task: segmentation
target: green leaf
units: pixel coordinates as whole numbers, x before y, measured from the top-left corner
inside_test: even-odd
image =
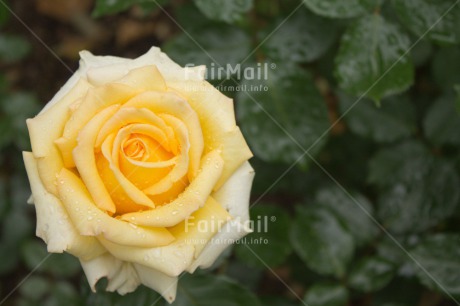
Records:
[[[32,234],[32,225],[25,212],[17,210],[12,210],[8,215],[2,225],[3,232],[2,235],[2,243],[19,246],[24,240],[26,238]]]
[[[275,267],[283,263],[292,250],[290,242],[286,238],[289,232],[290,218],[286,211],[276,206],[259,204],[251,210],[251,217],[254,232],[241,239],[235,247],[235,251],[238,258],[252,266],[265,268],[266,266]],[[258,255],[256,257],[254,253]]]
[[[369,161],[369,174],[368,181],[382,189],[389,189],[398,181],[406,182],[411,181],[413,174],[411,172],[413,168],[424,168],[424,166],[431,158],[428,150],[424,145],[419,142],[413,141],[405,141],[407,142],[378,151],[374,157]]]
[[[9,4],[9,1],[3,0],[2,6],[1,4],[0,7],[0,26],[2,26],[6,24],[10,18],[10,12],[7,8]]]
[[[328,161],[326,167],[333,170],[336,176],[340,172],[340,181],[349,186],[365,186],[368,169],[367,165],[364,161],[369,159],[375,151],[373,143],[352,133],[348,130],[342,133],[333,137],[328,143],[323,152],[326,152]],[[331,181],[324,173],[322,170],[318,169],[322,177],[323,185],[330,186]],[[315,185],[319,185],[317,181]],[[308,185],[304,182],[304,186]]]
[[[146,1],[138,3],[137,5],[139,9],[141,16],[144,17],[148,18],[151,14],[157,11],[162,11],[161,7],[165,6],[169,1],[170,0],[154,0],[156,1],[150,0],[146,0]]]
[[[47,272],[59,277],[70,277],[76,275],[81,269],[78,260],[73,256],[66,253],[58,254],[48,253],[44,243],[35,239],[31,239],[24,244],[22,250],[22,255],[27,267],[31,270],[40,265],[40,271]]]
[[[455,96],[452,94],[447,94],[437,100],[429,109],[423,123],[425,134],[432,144],[439,146],[444,145],[451,145],[460,146],[460,113],[455,110]]]
[[[343,191],[337,187],[332,187],[330,188],[320,190],[316,196],[315,203],[322,207],[326,208],[333,213],[336,217],[345,227],[353,237],[357,245],[362,245],[373,239],[378,234],[378,229],[370,216],[373,216],[373,208],[369,201],[362,195],[351,191],[351,197]]]
[[[255,155],[266,161],[277,161],[291,164],[304,154],[304,149],[314,156],[324,144],[327,137],[323,137],[329,126],[328,114],[325,103],[315,86],[311,77],[306,71],[294,66],[282,65],[273,70],[269,71],[267,80],[244,80],[241,85],[243,90],[238,93],[236,99],[238,103],[237,107],[238,117],[241,122],[241,127]]]
[[[456,210],[460,196],[460,192],[458,188],[460,181],[458,175],[455,171],[452,164],[444,161],[438,160],[431,162],[427,160],[428,164],[423,167],[422,172],[417,168],[412,169],[413,173],[411,180],[400,185],[396,184],[390,190],[386,192],[380,197],[379,202],[380,209],[379,214],[385,225],[391,230],[398,233],[417,232],[423,231],[438,224],[452,215]]]
[[[43,271],[45,266],[46,260],[55,255],[55,254],[48,253],[46,247],[44,243],[38,240],[34,239],[30,239],[24,243],[21,249],[21,253],[23,261],[25,262],[26,266],[29,270],[33,270],[37,268],[39,271]]]
[[[18,61],[24,58],[30,51],[31,47],[28,41],[20,36],[0,34],[0,60],[6,63],[13,63]]]
[[[208,26],[215,26],[215,23],[202,14],[202,13],[196,6],[193,2],[187,2],[180,6],[175,9],[175,18],[180,25],[188,32],[193,31],[193,29],[202,29]],[[195,16],[195,18],[190,18],[190,16]]]
[[[45,306],[59,306],[63,305],[74,306],[80,305],[82,304],[78,293],[73,286],[69,283],[64,281],[59,281],[61,282],[56,283],[51,290],[53,294],[45,301]]]
[[[379,204],[379,214],[384,226],[394,233],[415,233],[423,231],[438,224],[453,214],[457,208],[460,197],[460,192],[459,188],[460,180],[452,164],[446,160],[435,158],[419,143],[407,142],[380,151],[370,162],[370,181],[380,186],[381,192],[378,200]]]
[[[323,284],[319,283],[309,288],[303,300],[306,305],[311,306],[343,306],[347,305],[348,297],[348,292],[346,288],[340,285],[334,284]]]
[[[51,286],[48,280],[40,276],[31,275],[19,288],[19,292],[24,296],[32,300],[38,301],[46,294],[49,292]]]
[[[256,156],[251,159],[251,165],[259,177],[263,177],[265,179],[255,179],[253,185],[252,190],[253,194],[263,194],[269,187],[271,193],[288,193],[293,196],[298,197],[304,197],[307,195],[314,195],[318,187],[322,182],[319,178],[322,174],[319,169],[314,170],[312,169],[307,172],[301,170],[300,167],[294,167],[289,172],[284,175],[282,180],[278,180],[281,177],[286,170],[286,165],[281,163],[268,163],[261,160]],[[277,180],[279,181],[274,185],[272,184]]]
[[[169,41],[163,47],[164,51],[175,61],[184,66],[191,65],[191,66],[206,65],[208,69],[207,75],[207,79],[223,79],[229,77],[225,72],[219,72],[220,67],[226,68],[229,64],[232,69],[236,69],[237,65],[250,53],[250,39],[245,32],[237,28],[225,25],[213,25],[212,27],[194,28],[187,32],[188,34],[183,33]]]
[[[380,1],[370,0],[303,0],[306,6],[316,14],[321,15],[326,17],[339,18],[347,18],[354,17],[365,14],[375,8],[380,4]]]
[[[247,12],[252,9],[253,5],[253,0],[194,0],[195,5],[199,8],[204,15],[210,19],[232,23],[239,20],[243,18],[243,14]]]
[[[111,300],[111,295],[100,292],[102,293],[96,292],[98,293],[92,293],[88,298],[85,304],[85,305],[90,306],[112,306],[113,304]]]
[[[354,250],[353,238],[335,217],[332,213],[325,209],[317,208],[300,208],[297,212],[295,220],[291,228],[290,237],[294,249],[303,260],[309,268],[321,274],[330,275],[341,277],[345,274],[346,267],[352,257]]]
[[[252,290],[256,290],[259,284],[263,276],[264,278],[265,266],[262,268],[256,268],[245,263],[240,261],[228,261],[226,268],[226,275],[232,279],[236,281],[241,285]]]
[[[393,264],[382,258],[378,257],[363,258],[352,270],[350,274],[348,284],[353,288],[360,291],[366,292],[370,292],[379,290],[386,286],[392,279],[395,273],[395,269]]]
[[[371,100],[364,99],[356,103],[357,99],[342,93],[339,93],[340,102],[339,106],[342,113],[347,115],[344,118],[352,132],[363,137],[371,139],[377,142],[392,142],[412,135],[416,131],[415,109],[406,96],[393,96],[382,100],[380,107],[376,106]]]
[[[418,284],[413,278],[402,277],[400,278],[396,278],[392,281],[386,287],[379,291],[372,294],[373,305],[380,306],[408,306],[419,305],[420,301],[426,298],[426,292],[423,287]]]
[[[337,24],[328,19],[315,15],[304,9],[300,9],[288,19],[282,18],[278,20],[263,36],[269,38],[264,42],[263,47],[268,57],[280,63],[284,61],[301,62],[311,62],[321,57],[332,45],[336,39],[337,35]]]
[[[14,270],[17,266],[19,261],[17,252],[18,254],[17,246],[15,245],[10,244],[12,243],[6,244],[3,240],[1,241],[0,242],[0,258],[2,259],[0,262],[0,275],[3,275],[9,273]]]
[[[62,277],[70,277],[75,275],[81,271],[81,266],[77,258],[67,253],[60,254],[53,254],[44,264],[44,269],[54,275]]]
[[[296,301],[292,301],[282,296],[271,295],[269,296],[263,296],[260,298],[262,305],[267,306],[299,306],[299,303]]]
[[[339,51],[335,60],[336,66],[336,76],[340,87],[349,93],[359,96],[363,94],[376,101],[387,96],[405,91],[413,83],[414,75],[414,68],[409,54],[404,54],[409,50],[410,40],[398,27],[378,15],[368,15],[357,20],[348,27],[341,40]]]
[[[0,135],[2,135],[2,137],[0,137],[0,149],[5,147],[9,145],[13,142],[14,136],[14,130],[13,130],[10,118],[6,118],[2,116],[0,120]]]
[[[430,42],[425,40],[422,40],[417,42],[417,44],[413,45],[413,47],[411,50],[411,54],[414,65],[414,66],[418,67],[422,66],[427,63],[428,59],[429,60],[433,53],[433,46]]]
[[[445,290],[450,294],[455,295],[460,295],[460,274],[457,272],[460,271],[460,235],[456,234],[437,234],[429,237],[423,241],[413,250],[412,254],[420,264],[426,271],[424,271],[417,266],[417,276],[422,283],[432,289],[436,289],[442,292]],[[433,281],[434,278],[437,282]]]
[[[383,237],[378,243],[376,247],[378,256],[384,258],[391,263],[396,266],[400,266],[406,263],[409,259],[407,255],[400,246],[395,243],[391,238],[387,236],[383,236]],[[412,246],[407,242],[409,236],[392,236],[404,249],[408,249]]]
[[[400,21],[418,37],[425,35],[427,38],[440,43],[460,43],[460,5],[452,0],[394,0],[393,3],[395,9],[400,18]]]
[[[111,304],[114,306],[124,306],[143,305],[147,305],[151,306],[156,305],[163,300],[158,293],[149,288],[145,287],[146,286],[141,286],[133,292],[125,295],[121,297],[116,295],[115,296],[115,303]]]
[[[153,2],[157,5],[164,5],[168,0],[96,0],[96,5],[92,12],[92,17],[99,17],[112,14],[118,13],[126,10],[137,4],[144,4]]]
[[[260,306],[260,303],[256,297],[247,289],[239,285],[228,278],[222,276],[202,275],[191,275],[187,274],[181,278],[178,287],[177,296],[173,306],[187,306],[191,305],[198,306],[222,305],[229,306]]]
[[[7,212],[8,208],[8,201],[7,192],[6,181],[4,177],[0,176],[0,221],[2,221]],[[1,127],[1,122],[3,121],[0,121],[0,125]],[[0,137],[1,140],[4,137]],[[0,143],[0,147],[1,149],[1,145]],[[3,134],[0,134],[1,135],[3,136]],[[1,128],[0,131],[1,133]]]
[[[460,47],[456,46],[446,48],[442,48],[437,51],[432,62],[431,68],[433,77],[437,84],[442,88],[446,90],[450,90],[454,85],[460,83],[460,76],[458,72],[460,69]]]
[[[9,133],[13,133],[12,138],[18,147],[23,150],[26,150],[30,148],[30,141],[26,123],[26,119],[35,116],[38,112],[40,108],[37,98],[32,93],[24,92],[18,92],[4,96],[0,108],[8,118],[5,122],[9,125],[5,127]]]
[[[456,93],[455,106],[457,113],[460,114],[460,84],[458,84],[454,86],[454,89]]]

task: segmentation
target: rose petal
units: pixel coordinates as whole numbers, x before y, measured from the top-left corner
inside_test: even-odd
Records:
[[[182,96],[188,101],[191,106],[198,114],[201,123],[208,128],[216,128],[219,133],[232,130],[236,125],[233,100],[223,94],[207,81],[183,81],[181,82],[168,82],[167,84],[170,89]]]
[[[242,165],[237,170],[221,188],[218,192],[213,193],[213,197],[226,209],[233,218],[233,220],[229,221],[208,243],[199,256],[191,265],[187,270],[192,273],[199,267],[206,268],[210,267],[221,253],[231,244],[235,241],[243,237],[252,231],[246,226],[249,219],[249,199],[251,187],[255,172],[247,161]]]
[[[249,233],[251,233],[251,229],[237,219],[233,219],[226,223],[220,231],[210,240],[196,260],[187,268],[188,272],[192,273],[199,267],[203,268],[207,268],[211,266],[223,251],[237,240],[243,237]]]
[[[27,122],[33,153],[36,158],[40,158],[39,162],[39,172],[45,187],[50,192],[56,195],[57,191],[55,183],[56,175],[64,165],[62,157],[53,142],[60,137],[64,128],[66,122],[69,116],[69,106],[86,93],[90,86],[86,81],[80,80],[73,89],[68,92],[59,103],[49,107],[46,112],[42,112],[33,119],[28,119]]]
[[[176,241],[166,246],[151,248],[147,248],[123,245],[111,242],[100,236],[98,238],[101,244],[112,254],[117,258],[126,261],[146,266],[172,277],[177,276],[185,270],[191,263],[193,259],[194,250],[194,246],[186,244],[182,241]]]
[[[149,268],[143,265],[137,264],[133,264],[133,265],[137,272],[141,282],[146,286],[154,290],[162,295],[164,299],[171,303],[175,300],[176,295],[178,278],[169,276],[154,269]]]
[[[187,243],[195,246],[195,252],[194,256],[196,259],[208,242],[224,225],[228,221],[232,219],[230,214],[214,199],[212,197],[208,197],[205,205],[193,213],[189,218],[168,230],[175,236],[177,240],[182,240]]]
[[[109,164],[106,158],[99,152],[96,156],[97,165],[99,174],[112,199],[116,206],[116,211],[117,215],[123,214],[129,212],[142,210],[149,209],[148,207],[140,205],[133,201],[131,199],[126,193],[116,178],[113,172],[110,168]]]
[[[77,100],[83,97],[92,86],[84,80],[79,80],[75,85],[57,104],[48,107],[46,112],[43,111],[38,115],[32,119],[28,119],[27,121],[33,153],[36,158],[47,156],[50,149],[53,145],[54,140],[60,137],[69,116],[69,107]]]
[[[118,112],[103,125],[98,135],[95,146],[100,147],[105,138],[110,134],[116,132],[121,128],[129,124],[136,123],[142,123],[149,124],[160,129],[164,134],[160,137],[163,139],[170,140],[174,138],[174,133],[172,129],[168,126],[165,123],[161,118],[149,110],[145,108],[122,107]],[[166,149],[171,149],[171,144],[167,141],[158,140]]]
[[[116,83],[124,84],[137,89],[141,89],[145,91],[166,91],[167,87],[165,81],[160,73],[158,69],[155,65],[150,65],[148,66],[144,66],[139,68],[135,68],[129,71],[129,73],[119,80],[116,81]]]
[[[140,282],[137,272],[130,263],[123,262],[107,253],[90,260],[84,260],[80,259],[80,261],[92,291],[96,293],[96,284],[102,277],[107,277],[108,280],[107,291],[116,291],[122,295],[133,291],[139,286]]]
[[[156,195],[164,193],[172,187],[174,183],[178,181],[187,174],[189,167],[189,157],[190,143],[188,137],[188,133],[187,129],[183,123],[179,120],[173,116],[162,114],[161,117],[169,126],[171,126],[175,134],[176,139],[178,139],[180,150],[176,164],[170,172],[162,179],[151,186],[143,190],[144,194],[152,195]]]
[[[74,161],[81,177],[89,191],[95,203],[100,209],[114,213],[116,209],[115,205],[112,200],[110,195],[105,186],[97,170],[96,159],[94,150],[94,146],[98,132],[103,124],[118,110],[119,105],[113,105],[103,110],[93,117],[79,133],[78,144],[73,151]]]
[[[143,192],[137,187],[133,183],[130,179],[130,175],[136,174],[136,167],[125,175],[120,169],[118,164],[119,158],[119,153],[122,140],[130,134],[132,133],[146,131],[157,135],[162,132],[157,128],[152,126],[141,124],[133,124],[121,129],[115,137],[116,138],[109,138],[103,143],[102,150],[103,155],[109,163],[109,166],[119,185],[133,202],[139,205],[143,205],[149,207],[154,208],[155,206],[152,200]]]
[[[207,82],[190,82],[180,82],[168,83],[169,87],[184,97],[189,103],[197,114],[199,119],[205,141],[205,153],[217,149],[221,150],[225,164],[222,176],[216,186],[215,191],[219,188],[241,164],[251,158],[252,154],[241,132],[235,122],[235,116],[232,99],[228,98]]]
[[[188,179],[185,175],[182,179],[174,183],[169,190],[161,194],[153,195],[148,196],[153,200],[156,205],[164,205],[169,203],[175,199],[188,187],[189,183]]]
[[[89,259],[93,258],[102,254],[106,251],[94,237],[86,237],[82,236],[76,231],[67,214],[60,200],[46,190],[42,183],[38,173],[36,161],[31,152],[23,152],[23,156],[34,199],[35,209],[36,207],[37,222],[36,235],[44,240],[47,244],[48,252],[59,253],[66,251],[80,258]]]
[[[205,65],[193,67],[182,67],[170,59],[165,53],[161,52],[160,48],[156,47],[152,47],[147,53],[134,60],[135,65],[144,66],[150,64],[155,64],[158,68],[165,79],[167,83],[174,81],[181,80],[203,80],[206,69]]]
[[[182,194],[179,195],[177,199],[165,205],[146,211],[125,214],[121,216],[121,220],[129,220],[134,223],[146,226],[161,227],[170,227],[179,223],[192,214],[196,210],[204,205],[214,186],[221,174],[223,167],[223,161],[217,150],[209,153],[203,157],[202,169]]]
[[[126,85],[112,83],[107,85],[89,90],[78,107],[67,121],[61,138],[57,142],[58,145],[63,155],[67,155],[76,147],[77,143],[76,139],[81,129],[100,111],[110,106],[118,104],[122,104],[140,92],[136,89]],[[76,165],[68,163],[66,167],[73,167]]]
[[[107,291],[112,292],[117,291],[121,296],[127,293],[132,292],[139,286],[140,282],[137,272],[134,268],[132,264],[127,262],[123,262],[118,273],[117,273],[110,279],[106,288]]]
[[[79,53],[82,60],[81,66],[91,68],[88,72],[88,78],[95,84],[104,84],[115,81],[121,78],[131,70],[140,67],[151,65],[156,65],[166,82],[174,81],[195,80],[204,80],[205,66],[189,67],[183,68],[173,61],[157,47],[152,47],[147,53],[135,59],[129,59],[111,56],[95,56],[86,50]]]
[[[165,93],[153,92],[149,91],[138,95],[126,103],[124,107],[146,108],[158,115],[164,113],[174,116],[181,120],[187,127],[190,144],[190,149],[189,153],[190,161],[190,175],[189,179],[193,178],[196,174],[199,168],[204,145],[202,132],[199,120],[195,112],[185,100],[173,93]]]
[[[60,174],[58,179],[59,183],[58,185],[59,193],[63,203],[67,210],[70,218],[80,234],[87,236],[95,236],[102,235],[106,239],[118,244],[126,246],[147,247],[153,247],[167,245],[176,239],[165,228],[147,228],[116,219],[109,216],[97,208],[94,204],[83,183],[77,176],[67,169],[63,169]]]
[[[233,174],[220,189],[212,194],[212,197],[224,207],[230,214],[234,218],[238,218],[243,223],[249,220],[249,212],[248,205],[250,198],[250,193],[252,184],[255,174],[254,170],[248,162],[244,162]]]
[[[221,177],[214,187],[214,190],[218,190],[240,166],[249,159],[253,156],[239,128],[235,127],[233,130],[217,136],[208,142],[210,148],[209,149],[218,148],[221,150],[221,155],[224,161],[224,167],[223,172]]]

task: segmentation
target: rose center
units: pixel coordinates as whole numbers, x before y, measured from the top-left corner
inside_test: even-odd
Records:
[[[124,144],[123,147],[124,154],[128,157],[137,160],[144,160],[148,157],[146,153],[146,145],[143,140],[137,137],[136,137],[128,139]]]
[[[142,161],[155,162],[168,160],[172,158],[173,154],[165,150],[157,141],[146,135],[141,134],[133,133],[122,143],[122,149],[125,156],[133,160]]]

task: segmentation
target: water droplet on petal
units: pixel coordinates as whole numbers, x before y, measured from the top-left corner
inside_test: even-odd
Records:
[[[88,216],[88,218],[86,218],[90,221],[94,218],[92,216]]]
[[[129,224],[132,228],[137,229],[137,226],[135,224],[129,223]]]
[[[174,210],[173,212],[172,210],[172,215],[176,215],[180,212],[178,210]]]

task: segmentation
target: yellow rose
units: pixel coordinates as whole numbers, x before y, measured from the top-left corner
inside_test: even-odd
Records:
[[[134,60],[107,56],[95,56],[86,51],[81,52],[80,68],[36,117],[27,121],[33,152],[24,152],[24,159],[30,183],[37,216],[37,235],[46,242],[49,252],[68,252],[79,258],[92,290],[99,278],[108,277],[108,289],[123,294],[133,291],[141,283],[159,292],[170,302],[175,300],[177,276],[184,271],[192,272],[198,267],[209,267],[230,242],[240,238],[250,231],[247,225],[249,195],[254,172],[247,161],[252,155],[235,121],[233,102],[204,80],[204,67],[181,68],[157,48],[152,48],[148,53]]]

